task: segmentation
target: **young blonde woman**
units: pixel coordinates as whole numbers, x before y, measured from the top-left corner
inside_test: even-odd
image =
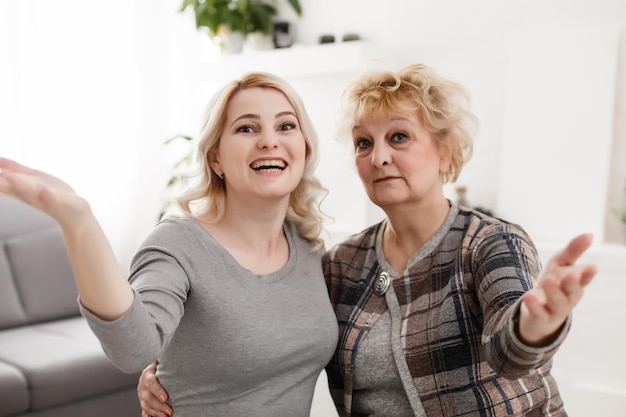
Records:
[[[139,371],[158,358],[160,379],[167,387],[177,416],[308,416],[316,380],[333,353],[337,342],[337,326],[324,283],[320,260],[324,244],[319,237],[322,227],[318,204],[323,189],[313,174],[317,162],[318,140],[301,100],[285,81],[269,74],[252,73],[226,85],[213,99],[200,135],[198,159],[201,168],[194,184],[178,201],[182,214],[163,220],[145,240],[133,259],[129,279],[125,276],[87,202],[60,179],[6,159],[0,159],[0,193],[11,195],[53,216],[61,226],[74,271],[83,312],[112,362],[124,371]]]
[[[564,405],[551,371],[551,360],[569,331],[572,311],[597,272],[594,265],[575,265],[593,239],[586,233],[575,238],[542,269],[535,245],[522,227],[451,202],[444,196],[443,183],[455,181],[472,152],[472,137],[477,121],[469,109],[469,97],[462,86],[440,76],[424,65],[411,65],[401,70],[366,73],[347,88],[343,96],[345,114],[343,132],[351,140],[357,172],[371,201],[383,209],[387,218],[330,249],[323,258],[324,274],[340,331],[336,353],[327,368],[331,393],[340,416],[420,416],[437,417],[566,416]],[[168,395],[158,383],[152,366],[144,371],[138,387],[144,413],[158,416],[171,415],[172,408],[163,403]]]

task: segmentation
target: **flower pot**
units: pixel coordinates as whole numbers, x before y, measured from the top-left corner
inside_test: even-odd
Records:
[[[241,32],[236,32],[225,30],[219,32],[219,34],[217,38],[222,54],[229,55],[238,54],[242,52],[244,44],[244,34]]]
[[[271,35],[260,32],[254,32],[248,34],[245,41],[244,49],[251,52],[272,49],[274,48],[273,40]]]

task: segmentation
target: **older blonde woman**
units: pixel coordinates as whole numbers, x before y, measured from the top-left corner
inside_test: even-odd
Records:
[[[476,124],[465,89],[422,65],[411,65],[399,71],[369,73],[354,82],[344,93],[345,133],[351,138],[357,170],[369,198],[386,213],[386,219],[347,239],[327,253],[324,259],[325,276],[340,328],[340,342],[335,356],[328,368],[331,392],[342,416],[565,416],[557,385],[550,373],[551,359],[569,329],[569,315],[595,273],[595,266],[572,266],[592,241],[590,235],[580,235],[548,263],[540,280],[541,264],[532,240],[519,226],[455,204],[444,198],[443,183],[455,181],[472,152],[471,138]]]

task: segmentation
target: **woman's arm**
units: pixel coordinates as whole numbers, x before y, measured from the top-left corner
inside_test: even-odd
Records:
[[[0,193],[12,196],[49,215],[56,220],[61,227],[81,302],[88,309],[101,319],[111,321],[120,317],[132,306],[134,294],[100,225],[94,216],[87,201],[77,195],[71,187],[61,180],[44,172],[29,168],[7,159],[0,158]]]
[[[514,225],[497,226],[482,239],[472,251],[473,274],[477,283],[476,294],[483,313],[482,340],[488,363],[499,374],[507,378],[520,378],[547,363],[557,351],[568,331],[567,324],[574,307],[582,295],[582,290],[591,280],[595,274],[595,266],[573,266],[575,262],[589,246],[592,238],[588,235],[582,235],[576,238],[558,255],[552,258],[543,272],[535,246],[525,232]]]

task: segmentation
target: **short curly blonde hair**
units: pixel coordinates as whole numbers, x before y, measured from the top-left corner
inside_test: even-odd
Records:
[[[315,249],[324,249],[324,242],[322,238],[323,219],[319,204],[328,192],[314,175],[319,157],[319,147],[317,134],[300,97],[292,87],[283,79],[271,74],[260,72],[250,72],[238,79],[230,82],[214,95],[207,110],[206,117],[201,129],[195,155],[199,168],[198,172],[187,177],[186,182],[191,184],[175,201],[182,212],[190,216],[205,215],[213,222],[219,221],[224,215],[226,196],[224,181],[209,166],[209,158],[218,148],[226,124],[226,109],[232,98],[240,91],[257,87],[274,89],[282,93],[293,107],[306,143],[305,169],[301,181],[291,194],[286,220],[294,223],[302,237],[313,243]]]
[[[341,137],[351,137],[352,128],[362,120],[376,117],[381,114],[404,114],[416,111],[418,118],[431,133],[438,146],[449,146],[451,153],[451,162],[449,170],[444,175],[444,183],[456,181],[463,167],[471,157],[473,152],[473,139],[478,127],[478,118],[469,110],[470,96],[465,87],[458,83],[439,76],[433,69],[421,64],[412,64],[396,72],[385,70],[369,71],[359,77],[345,89],[341,97],[343,116],[338,126],[338,132]]]

